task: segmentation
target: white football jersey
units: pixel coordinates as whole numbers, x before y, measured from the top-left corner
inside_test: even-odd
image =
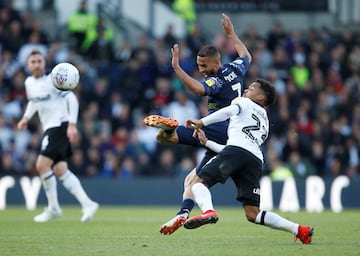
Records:
[[[63,121],[64,122],[69,121],[69,117],[68,104],[65,98],[66,94],[73,92],[68,91],[64,92],[57,90],[52,84],[51,80],[50,75],[45,75],[38,78],[32,76],[28,77],[25,81],[25,86],[28,102],[27,108],[24,115],[26,117],[29,119],[37,112],[43,129],[44,131],[50,128],[55,127],[59,127]]]
[[[263,162],[263,154],[260,147],[264,142],[268,136],[269,130],[269,122],[268,117],[266,111],[263,107],[249,99],[244,97],[240,97],[233,100],[232,104],[236,104],[240,109],[239,113],[230,117],[230,120],[228,130],[228,138],[227,145],[231,145],[243,148],[252,153],[256,156]]]

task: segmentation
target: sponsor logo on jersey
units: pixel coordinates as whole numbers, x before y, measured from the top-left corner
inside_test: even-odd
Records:
[[[29,101],[37,102],[50,100],[51,99],[51,95],[49,94],[45,95],[47,96],[39,97],[35,97],[29,98]]]
[[[211,87],[216,84],[216,82],[214,78],[211,78],[205,81],[205,83],[210,87]]]

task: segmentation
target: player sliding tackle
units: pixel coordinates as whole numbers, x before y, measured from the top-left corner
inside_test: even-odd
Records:
[[[275,213],[259,209],[260,201],[260,180],[262,172],[263,156],[260,146],[262,145],[268,136],[269,130],[269,122],[267,113],[264,107],[272,103],[275,97],[275,90],[267,81],[260,79],[256,79],[245,91],[243,97],[235,98],[231,105],[221,109],[199,120],[189,119],[185,125],[189,128],[195,129],[194,136],[198,138],[202,144],[210,148],[219,154],[200,169],[191,188],[193,194],[196,202],[202,211],[202,214],[188,219],[183,226],[188,229],[194,229],[206,224],[215,223],[218,221],[218,215],[213,206],[211,194],[209,188],[218,183],[224,183],[229,177],[233,180],[237,190],[237,198],[242,204],[248,221],[270,227],[276,229],[287,231],[295,235],[295,242],[298,238],[305,244],[310,244],[313,231],[313,227],[300,225],[284,218]],[[204,132],[200,128],[214,123],[221,122],[230,118],[228,130],[228,140],[225,146],[216,143],[207,139]]]

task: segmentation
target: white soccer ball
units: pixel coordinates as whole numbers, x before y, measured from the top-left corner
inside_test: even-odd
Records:
[[[51,74],[51,79],[54,86],[58,89],[64,91],[71,90],[75,88],[78,85],[80,77],[78,69],[73,65],[69,63],[61,63],[59,64],[58,64],[52,69]]]

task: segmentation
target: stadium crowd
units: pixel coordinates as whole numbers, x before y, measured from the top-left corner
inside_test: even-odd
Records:
[[[22,13],[8,6],[0,8],[0,43],[1,47],[0,78],[0,175],[36,175],[35,160],[38,152],[41,133],[38,121],[34,118],[26,131],[16,131],[16,124],[22,115],[25,101],[24,81],[28,73],[25,67],[26,57],[31,49],[36,48],[46,53],[48,72],[58,62],[72,62],[80,70],[81,80],[75,91],[80,101],[80,112],[78,126],[81,132],[80,140],[73,147],[74,153],[69,163],[72,170],[79,176],[127,179],[140,176],[184,177],[195,165],[201,150],[184,146],[164,146],[156,142],[157,129],[143,125],[143,118],[153,113],[175,118],[182,124],[189,117],[197,118],[206,114],[207,102],[203,98],[189,93],[177,79],[171,67],[171,56],[170,47],[176,42],[180,43],[181,55],[181,65],[188,74],[200,79],[196,64],[196,53],[205,44],[213,44],[221,51],[224,64],[235,56],[235,51],[222,34],[210,39],[205,37],[197,24],[185,38],[175,38],[170,25],[162,38],[153,39],[144,34],[140,36],[136,44],[126,41],[114,46],[112,34],[98,16],[94,28],[95,36],[82,48],[77,40],[87,40],[75,36],[68,27],[69,40],[65,41],[50,37],[42,28],[39,19],[26,12]],[[274,22],[273,27],[265,36],[258,33],[256,27],[250,25],[246,31],[237,31],[251,52],[253,61],[246,76],[246,84],[258,77],[270,80],[277,88],[277,101],[269,109],[271,134],[264,148],[266,163],[264,173],[277,181],[289,176],[300,177],[318,175],[325,177],[344,175],[354,177],[359,175],[360,161],[360,35],[348,30],[332,31],[328,28],[312,28],[305,31],[291,30],[286,32],[281,23]]]

